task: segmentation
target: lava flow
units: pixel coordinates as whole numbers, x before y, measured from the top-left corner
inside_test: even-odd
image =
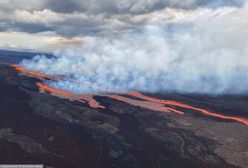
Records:
[[[189,105],[184,103],[171,100],[165,100],[152,97],[144,95],[138,92],[127,92],[119,91],[113,94],[75,94],[68,92],[63,91],[52,88],[42,83],[37,83],[37,86],[41,89],[39,90],[49,92],[56,96],[69,99],[69,100],[78,101],[82,103],[88,103],[89,107],[103,109],[107,107],[101,105],[98,101],[94,99],[94,96],[108,97],[108,98],[127,103],[128,104],[155,111],[166,112],[172,112],[181,115],[185,113],[175,108],[177,107],[194,110],[208,116],[224,119],[231,120],[239,122],[248,126],[248,119],[244,118],[230,116],[219,114],[203,109]],[[37,72],[29,71],[22,67],[15,64],[11,66],[22,73],[47,80],[56,79],[45,74],[42,74]],[[88,85],[91,85],[95,87],[100,87],[88,82],[84,83]],[[138,98],[142,100],[133,99],[129,97]],[[118,93],[123,93],[123,95],[118,95]],[[130,96],[125,98],[125,95]],[[100,90],[107,90],[103,88]],[[113,91],[115,90],[109,89],[107,89]]]
[[[144,108],[155,111],[166,112],[172,112],[176,113],[180,115],[182,115],[185,113],[183,112],[169,107],[165,107],[163,104],[155,102],[147,101],[142,101],[133,99],[118,95],[102,95],[102,96],[110,98],[127,103],[134,106],[138,106]]]
[[[236,121],[244,124],[248,126],[248,119],[236,117],[228,116],[220,114],[215,113],[207,110],[196,107],[183,103],[171,100],[163,100],[156,98],[147,96],[142,94],[138,92],[130,92],[129,94],[135,97],[148,101],[162,103],[166,105],[182,107],[183,108],[191,109],[195,111],[197,111],[205,115],[218,118],[230,120]]]
[[[54,89],[50,87],[49,87],[46,85],[38,82],[37,84],[36,84],[39,88],[52,93],[55,94],[61,95],[67,97],[72,96],[72,94],[62,91]]]
[[[167,111],[176,113],[180,115],[183,115],[184,113],[180,111],[169,107],[165,107],[163,104],[159,103],[145,101],[141,101],[133,99],[118,95],[98,94],[93,95],[87,94],[73,94],[55,89],[52,88],[46,85],[41,83],[37,83],[37,86],[41,89],[45,91],[49,92],[56,96],[62,97],[63,98],[67,98],[71,100],[75,100],[83,103],[87,102],[90,107],[95,108],[107,108],[104,106],[100,105],[100,103],[96,101],[93,97],[94,96],[99,96],[106,97],[120,101],[127,103],[131,105],[149,109],[154,111],[169,112]]]
[[[93,108],[103,108],[101,109],[105,108],[104,106],[100,105],[101,104],[97,102],[93,97],[93,95],[87,95],[73,94],[63,91],[59,91],[61,90],[54,89],[44,84],[38,82],[36,85],[42,90],[45,91],[49,92],[56,96],[64,98],[67,98],[71,100],[76,100],[82,103],[88,102],[88,105]]]
[[[18,71],[22,73],[26,73],[31,76],[42,78],[52,80],[50,79],[54,79],[53,78],[45,74],[40,73],[31,71],[29,71],[25,69],[19,65],[15,64],[12,64],[14,65],[10,65]]]

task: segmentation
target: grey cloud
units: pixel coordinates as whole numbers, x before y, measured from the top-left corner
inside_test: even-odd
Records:
[[[85,12],[92,13],[107,13],[111,14],[132,13],[134,14],[139,13],[145,13],[169,7],[174,8],[191,9],[199,7],[203,7],[214,8],[222,6],[236,6],[240,7],[244,4],[245,0],[183,0],[185,1],[179,0],[131,0],[83,0],[45,0],[41,1],[33,0],[21,0],[23,1],[15,0],[9,0],[14,8],[27,10],[31,11],[49,9],[61,13]]]
[[[65,0],[59,0],[61,1],[54,0],[50,0],[46,2],[45,8],[50,9],[56,12],[63,13],[71,13],[76,11],[80,11],[82,12],[86,10],[87,8],[87,3],[86,1],[74,0],[69,0],[71,1]]]
[[[9,29],[10,27],[11,26],[7,23],[9,22],[3,21],[1,21],[0,26],[0,32],[3,32]]]
[[[36,33],[48,31],[53,31],[53,28],[51,27],[47,27],[43,24],[39,23],[35,24],[31,23],[15,22],[12,25],[13,28],[11,29],[14,31],[23,32],[32,33]]]
[[[54,28],[58,34],[60,34],[64,36],[77,36],[81,34],[81,35],[86,34],[95,34],[101,32],[104,28],[100,27],[102,26],[97,22],[87,21],[83,22],[79,22],[75,20],[73,21],[68,21],[67,24],[69,25],[64,26],[64,22],[57,24]],[[75,22],[78,22],[75,24],[71,24]]]
[[[65,36],[91,35],[92,34],[104,34],[108,32],[114,33],[120,31],[120,32],[141,27],[152,18],[144,17],[140,19],[136,19],[135,16],[139,17],[139,16],[162,10],[168,7],[171,8],[177,8],[189,10],[196,9],[197,7],[216,8],[222,6],[235,6],[239,7],[244,4],[245,0],[167,0],[112,0],[36,0],[4,0],[2,5],[0,1],[0,31],[6,31],[13,30],[18,31],[22,31],[30,33],[34,33],[46,31],[52,31]],[[33,21],[36,17],[36,11],[43,11],[46,10],[52,11],[58,17],[51,21],[49,16],[40,16],[40,20]],[[25,11],[30,13],[30,18],[24,18],[21,20],[15,19],[15,11]]]
[[[248,90],[247,70],[248,70],[247,57],[248,51],[246,45],[248,41],[247,36],[247,22],[241,22],[247,19],[248,8],[247,8],[216,17],[211,20],[207,19],[197,21],[193,24],[191,29],[185,27],[174,32],[170,32],[160,27],[154,26],[143,27],[142,31],[138,33],[133,33],[123,34],[117,37],[84,37],[84,45],[78,48],[71,48],[54,54],[58,56],[54,59],[38,56],[32,60],[23,61],[22,65],[28,69],[52,75],[62,75],[68,77],[70,80],[51,81],[47,84],[60,90],[65,90],[78,93],[101,92],[93,87],[79,84],[87,82],[93,83],[102,88],[106,88],[126,90],[135,90],[148,92],[167,91],[220,94],[225,93],[238,93],[247,94]]]

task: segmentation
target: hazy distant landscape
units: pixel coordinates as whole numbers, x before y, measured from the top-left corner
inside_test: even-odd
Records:
[[[34,57],[36,55],[45,55],[51,57],[52,55],[53,54],[42,53],[26,52],[17,51],[5,50],[0,50],[0,62],[10,63],[14,64],[15,63],[19,63],[24,59],[30,59]]]

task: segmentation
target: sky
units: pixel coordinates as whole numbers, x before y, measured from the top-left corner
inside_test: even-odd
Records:
[[[204,19],[231,12],[245,6],[245,0],[157,0],[0,0],[0,49],[23,50],[29,50],[49,52],[59,49],[78,46],[82,45],[85,36],[104,36],[109,37],[116,36],[130,32],[137,32],[142,30],[146,25],[157,25],[162,28],[165,27],[169,31],[174,31],[173,27],[179,28],[186,27],[198,20]],[[172,29],[167,28],[172,26]]]
[[[47,57],[39,55],[30,60],[24,60],[19,64],[29,70],[55,76],[64,76],[66,80],[49,81],[48,85],[57,89],[79,93],[91,92],[100,92],[99,88],[110,88],[119,90],[135,90],[147,92],[167,92],[223,94],[230,93],[248,94],[248,21],[248,0],[113,0],[19,0],[0,0],[0,11],[0,46],[5,49],[9,48],[23,50],[40,50],[53,53],[55,57]],[[99,86],[97,87],[82,84],[85,82]]]

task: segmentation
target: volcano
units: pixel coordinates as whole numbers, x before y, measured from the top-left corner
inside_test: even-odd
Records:
[[[155,94],[132,91],[117,91],[107,87],[108,92],[103,93],[81,94],[72,93],[64,90],[59,90],[48,85],[49,81],[64,78],[56,76],[51,76],[37,72],[31,72],[20,66],[3,63],[0,66],[1,114],[0,121],[1,125],[0,136],[0,156],[2,163],[31,164],[37,163],[56,168],[107,167],[124,168],[128,167],[143,168],[158,167],[179,168],[189,167],[204,168],[247,168],[247,140],[248,136],[247,117],[247,95],[223,95],[219,96],[171,93],[163,94],[159,93]],[[87,86],[92,83],[86,82]]]

